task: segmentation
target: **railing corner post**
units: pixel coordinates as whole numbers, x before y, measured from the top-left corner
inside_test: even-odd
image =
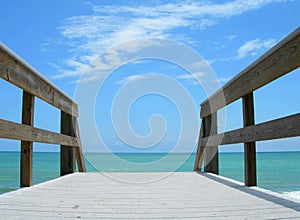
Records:
[[[216,174],[219,174],[218,147],[219,146],[207,146],[205,147],[204,160],[204,171]],[[204,132],[203,136],[206,137],[214,135],[218,133],[217,128],[217,112],[215,112],[210,115],[205,117],[204,124]]]
[[[203,137],[203,131],[204,119],[203,117],[201,124],[199,136],[197,149],[195,161],[194,166],[194,171],[196,172],[200,172],[202,169],[204,154],[204,147],[202,143]]]

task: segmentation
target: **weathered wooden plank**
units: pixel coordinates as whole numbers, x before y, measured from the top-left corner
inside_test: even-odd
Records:
[[[13,122],[1,119],[0,120],[0,138],[12,139],[15,140],[20,140],[32,142],[38,142],[52,144],[63,144],[69,146],[74,146],[74,147],[78,146],[77,140],[76,138],[61,134],[33,127],[26,125],[20,124]]]
[[[259,218],[254,214],[256,210],[252,208],[240,210],[227,210],[222,211],[216,210],[202,209],[201,212],[195,208],[186,208],[181,206],[176,210],[168,207],[168,209],[160,208],[162,209],[142,209],[142,211],[140,207],[134,207],[132,206],[127,209],[112,209],[102,208],[91,210],[92,209],[85,210],[79,209],[72,212],[70,207],[68,212],[61,208],[56,208],[57,211],[53,213],[50,207],[47,209],[42,207],[39,212],[36,207],[35,211],[29,208],[20,207],[11,217],[23,215],[29,217],[31,220],[34,216],[35,218],[42,217],[52,217],[52,219],[63,218],[74,219],[78,218],[89,219],[225,219],[245,219],[244,216],[247,216],[253,219],[266,219],[267,214],[274,217],[269,219],[276,219],[280,218],[290,219],[293,217],[299,217],[299,215],[292,212],[288,212],[286,208],[280,208],[276,209],[272,208],[265,208],[264,210],[260,210],[260,218]],[[12,212],[13,207],[8,207],[2,211]],[[227,218],[227,216],[231,216],[231,218]],[[6,216],[5,212],[2,213]],[[213,213],[214,210],[217,213]],[[278,218],[274,218],[275,216]]]
[[[0,42],[0,77],[5,80],[33,95],[58,108],[74,116],[78,117],[78,107],[76,103],[70,98],[52,84],[40,74],[14,53],[2,44]]]
[[[203,163],[204,153],[204,146],[201,146],[202,141],[201,141],[204,137],[203,131],[204,127],[204,122],[205,118],[203,118],[201,124],[199,135],[197,150],[196,155],[194,167],[194,171],[201,171]]]
[[[75,148],[67,146],[62,144],[60,148],[60,175],[62,176],[67,174],[74,173],[76,170],[76,155]],[[62,111],[61,112],[61,134],[69,135],[70,136],[75,137],[75,128],[73,122],[73,117],[69,114]],[[78,144],[77,142],[77,146],[79,146]]]
[[[75,136],[77,139],[78,147],[76,149],[76,155],[78,168],[79,172],[86,172],[86,167],[82,150],[82,146],[81,141],[80,132],[78,124],[78,121],[75,117],[74,119],[75,129]]]
[[[286,74],[299,67],[300,65],[300,27],[293,32],[262,56],[230,81],[201,104],[201,116],[202,118],[207,116],[247,94]],[[225,104],[224,100],[225,97]]]
[[[29,141],[21,141],[21,147],[20,168],[20,187],[28,187],[32,185],[32,160],[33,146],[33,142]],[[23,90],[22,109],[22,124],[33,126],[34,118],[34,96],[24,91]]]
[[[247,142],[245,143],[244,144],[244,167],[245,173],[244,171],[245,179],[245,185],[250,186],[255,186],[257,185],[256,164],[256,146],[255,142]],[[243,97],[242,104],[243,102],[243,119],[244,127],[255,125],[254,108],[254,101],[253,92],[251,92]]]
[[[300,113],[266,122],[227,132],[221,134],[215,135],[202,139],[202,146],[211,146],[231,144],[240,143],[260,141],[277,139],[284,138],[295,137],[300,136]]]
[[[204,171],[216,174],[219,174],[219,170],[218,151],[218,145],[213,145],[215,146],[210,146],[209,148],[205,147],[204,150]],[[204,132],[203,136],[205,137],[217,134],[217,115],[218,114],[214,113],[213,114],[206,117],[205,116],[204,127]]]
[[[208,213],[212,213],[215,211],[224,212],[224,213],[228,212],[241,211],[239,210],[242,206],[245,211],[255,211],[255,209],[259,208],[270,211],[274,211],[274,206],[267,205],[263,203],[256,206],[256,203],[251,207],[245,207],[245,205],[241,205],[237,207],[231,207],[230,205],[226,206],[222,206],[216,210],[215,207],[209,207],[204,203],[201,204],[201,209],[198,204],[193,206],[192,203],[186,205],[178,204],[179,201],[174,199],[173,207],[169,207],[166,209],[160,204],[150,204],[152,203],[147,204],[143,203],[143,204],[148,206],[148,209],[146,213],[151,214],[166,213],[170,213],[174,212],[179,213],[189,210],[189,213],[197,213],[201,210],[203,212]],[[128,201],[128,203],[112,204],[105,205],[105,207],[102,207],[101,210],[97,211],[97,208],[99,208],[99,205],[91,204],[85,204],[80,207],[82,212],[98,213],[102,212],[103,213],[112,213],[117,208],[119,213],[128,214],[137,214],[141,213],[140,207],[143,207],[138,203],[134,203],[135,209],[133,210],[131,209],[133,205],[129,203],[133,201]],[[7,204],[2,205],[3,209],[10,211],[14,208],[19,210],[28,211],[32,211],[32,208],[25,206],[20,203],[14,204],[9,204],[5,203]],[[43,202],[42,204],[38,203],[34,204],[34,208],[46,212],[50,211],[54,208],[49,204]],[[75,206],[61,204],[63,205],[59,207],[55,207],[57,211],[64,212],[66,209],[70,209]],[[184,206],[185,210],[179,210],[181,211],[175,210],[183,208]],[[281,208],[281,211],[287,211],[285,210]],[[214,205],[211,202],[210,205]],[[33,200],[29,202],[34,202]]]
[[[226,219],[257,219],[257,215],[262,219],[289,218],[300,218],[299,203],[283,198],[278,193],[264,192],[257,188],[248,188],[239,183],[211,174],[200,174],[193,172],[178,172],[171,175],[165,172],[166,178],[160,179],[161,173],[155,173],[77,173],[31,187],[7,194],[0,195],[0,216],[12,219],[23,218],[37,219],[44,218],[56,218],[60,219],[71,218],[104,219]],[[121,179],[136,180],[148,179],[149,175],[154,181],[143,184],[131,184],[117,180]]]

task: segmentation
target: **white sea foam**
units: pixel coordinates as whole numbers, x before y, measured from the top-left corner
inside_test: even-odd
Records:
[[[283,192],[284,195],[291,197],[300,201],[300,191],[293,191],[289,192]]]

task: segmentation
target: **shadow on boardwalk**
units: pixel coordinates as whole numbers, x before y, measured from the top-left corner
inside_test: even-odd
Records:
[[[294,210],[300,212],[300,203],[295,201],[294,202],[292,198],[284,198],[287,197],[283,195],[275,192],[256,187],[248,187],[241,183],[237,181],[234,181],[230,179],[212,174],[206,173],[202,173],[198,172],[198,174],[215,181],[221,183],[230,187],[241,191],[254,196],[283,206]]]

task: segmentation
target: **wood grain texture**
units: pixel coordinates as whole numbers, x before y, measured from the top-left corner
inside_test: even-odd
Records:
[[[244,169],[245,181],[245,185],[250,186],[256,186],[257,184],[256,163],[256,143],[254,142],[245,142],[244,145]],[[243,107],[243,121],[244,127],[255,125],[254,106],[254,101],[253,92],[251,92],[243,97],[242,103]]]
[[[239,183],[210,174],[199,174],[195,172],[159,173],[86,173],[71,174],[51,181],[0,196],[0,215],[2,219],[120,219],[300,219],[300,203],[286,199],[281,195],[256,188],[246,187]],[[143,181],[149,179],[149,183],[132,184],[134,182]],[[120,179],[129,180],[125,182],[119,181]]]
[[[204,123],[205,118],[202,119],[199,135],[198,142],[198,143],[196,155],[194,167],[194,171],[201,171],[202,169],[204,154],[204,146],[201,145],[202,141],[202,140],[204,137],[203,133]]]
[[[71,147],[67,145],[61,144],[60,151],[60,176],[68,174],[73,173],[76,171],[76,155],[75,148]],[[73,123],[74,121],[73,117],[69,114],[62,111],[61,112],[61,134],[67,135],[71,136],[75,138],[75,128]],[[77,145],[78,147],[78,142]]]
[[[31,67],[24,61],[11,51],[2,44],[0,42],[0,77],[5,80],[33,95],[58,108],[74,116],[78,117],[78,107],[76,103],[70,98],[57,88],[51,83],[43,77],[35,70]]]
[[[295,137],[300,136],[300,113],[266,122],[243,128],[230,131],[220,134],[207,137],[203,139],[201,144],[204,146],[211,146],[231,144],[240,143],[260,141],[278,139],[282,138]]]
[[[8,139],[19,140],[34,142],[46,143],[51,144],[64,144],[64,145],[77,147],[78,145],[77,140],[78,139],[73,137],[41,129],[26,125],[20,124],[13,122],[1,119],[0,120],[0,138],[4,138]]]
[[[205,147],[204,148],[204,171],[216,174],[219,174],[219,168],[218,149],[218,145],[213,145],[215,146]],[[218,114],[214,113],[213,114],[206,117],[205,117],[203,129],[203,136],[206,137],[217,134],[217,115]]]
[[[86,167],[84,157],[82,150],[82,146],[81,142],[80,131],[78,123],[78,120],[74,118],[75,133],[75,137],[77,138],[78,147],[76,149],[76,155],[78,168],[79,172],[86,172]]]
[[[33,142],[29,141],[21,141],[21,147],[20,168],[20,187],[28,187],[32,185],[32,166],[33,146]],[[34,118],[34,96],[24,91],[23,90],[22,107],[22,124],[33,126]]]
[[[30,186],[32,183],[32,150],[33,142],[38,142],[61,145],[61,167],[65,167],[60,171],[65,174],[72,172],[76,171],[76,154],[77,156],[79,171],[83,172],[86,171],[78,129],[76,137],[72,123],[74,117],[77,122],[78,112],[78,107],[75,102],[41,75],[28,64],[14,53],[2,44],[0,42],[0,77],[23,90],[22,125],[20,124],[0,119],[0,138],[4,138],[17,140],[21,140],[20,179],[20,183],[21,187],[26,186]],[[34,103],[35,96],[59,109],[68,117],[62,116],[62,135],[33,127]],[[67,117],[72,118],[68,120]]]
[[[202,118],[211,114],[249,93],[290,72],[300,66],[300,27],[280,42],[252,64],[231,80],[218,91],[211,96],[201,104],[201,112],[200,114]],[[223,101],[225,97],[225,102]]]

